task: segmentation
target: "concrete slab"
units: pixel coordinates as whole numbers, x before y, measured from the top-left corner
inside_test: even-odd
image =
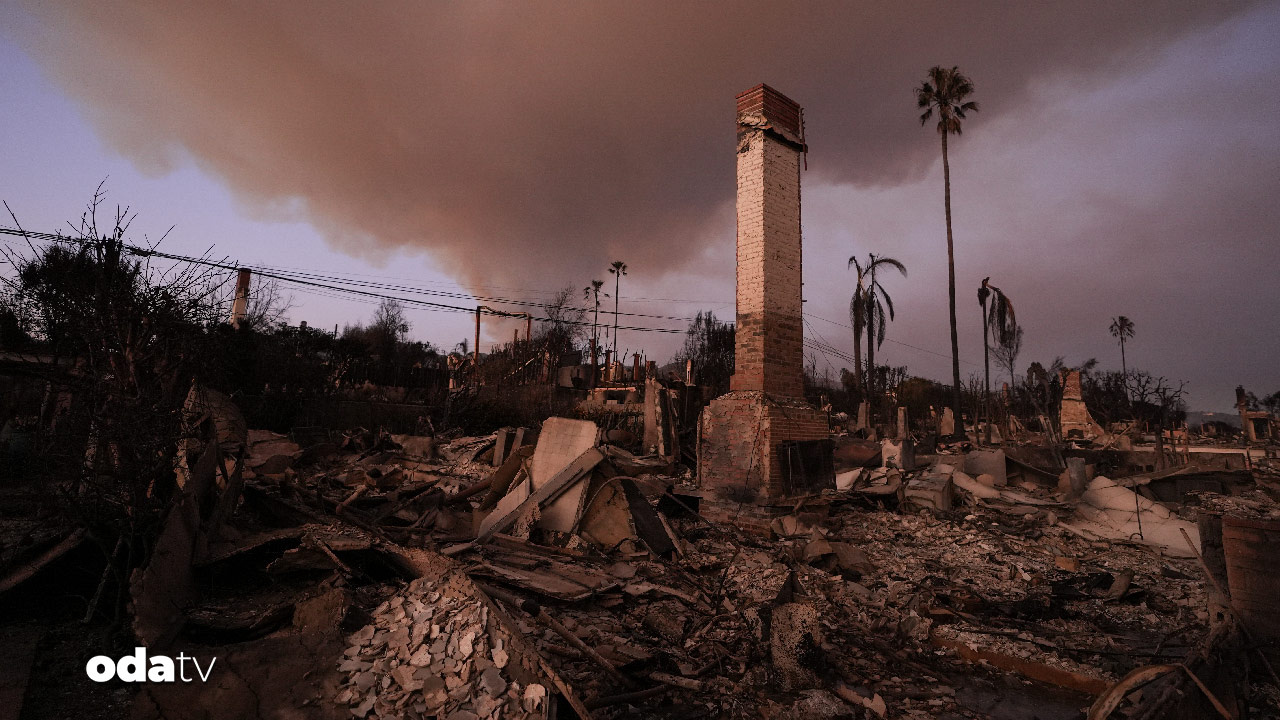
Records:
[[[536,492],[586,451],[596,445],[599,429],[594,422],[552,416],[546,420],[540,433],[531,463],[532,492]],[[581,514],[586,484],[581,482],[567,490],[542,510],[542,516],[538,526],[561,532],[571,532]]]

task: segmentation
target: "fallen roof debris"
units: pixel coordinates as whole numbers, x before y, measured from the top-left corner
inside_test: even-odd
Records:
[[[1212,709],[1239,707],[1248,682],[1230,670],[1244,625],[1214,608],[1195,547],[1206,517],[1275,522],[1280,514],[1267,492],[1271,479],[1190,482],[1179,504],[1146,496],[1156,473],[1113,481],[1096,475],[1077,498],[1046,469],[997,477],[1008,461],[1003,453],[918,455],[911,464],[867,441],[867,452],[848,452],[836,486],[803,500],[772,522],[770,535],[699,517],[687,479],[671,461],[610,445],[592,422],[552,418],[532,445],[510,444],[499,463],[492,454],[502,436],[420,438],[362,431],[313,440],[314,453],[283,436],[251,429],[242,450],[210,443],[187,472],[190,499],[175,503],[167,551],[137,575],[135,590],[136,629],[152,643],[236,649],[237,661],[252,664],[256,645],[312,637],[306,661],[328,666],[292,691],[360,718],[663,717],[1004,717],[1031,705],[1043,717],[1144,717],[1191,693]],[[150,709],[217,701],[164,688],[154,686],[138,701]],[[51,536],[41,562],[76,540]],[[216,523],[198,520],[220,504],[229,509]],[[1241,617],[1270,633],[1253,605]],[[251,678],[244,692],[270,691]]]

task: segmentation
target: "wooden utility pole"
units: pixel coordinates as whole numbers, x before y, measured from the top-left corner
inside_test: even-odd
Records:
[[[479,353],[481,325],[481,311],[490,309],[485,306],[477,306],[476,310],[473,355],[473,373],[475,384],[478,387],[480,383],[479,366]]]

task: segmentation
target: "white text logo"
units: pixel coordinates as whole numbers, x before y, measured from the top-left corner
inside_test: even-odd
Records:
[[[202,682],[207,680],[217,657],[209,659],[207,668],[202,668],[200,662],[194,657],[180,653],[176,659],[161,655],[147,656],[145,648],[138,647],[133,655],[128,655],[117,660],[101,655],[93,657],[86,665],[86,672],[89,678],[96,682],[107,682],[116,677],[125,682],[178,682],[191,682],[195,678],[187,675],[187,660],[191,663]]]

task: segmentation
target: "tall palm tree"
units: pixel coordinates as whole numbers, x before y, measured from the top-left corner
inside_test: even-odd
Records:
[[[592,280],[590,286],[584,288],[583,293],[584,300],[593,300],[593,319],[592,332],[591,359],[593,378],[597,362],[598,338],[598,315],[600,304],[600,291],[604,283],[604,280]],[[604,297],[608,297],[607,292]]]
[[[904,264],[896,259],[880,256],[870,253],[864,266],[854,255],[849,260],[849,266],[854,267],[857,273],[857,285],[850,303],[850,313],[855,335],[855,366],[860,362],[859,342],[865,329],[867,345],[867,377],[868,395],[874,388],[874,351],[883,343],[888,321],[894,319],[894,309],[891,298],[877,279],[877,272],[885,266],[898,269],[905,278],[907,271]]]
[[[1110,326],[1110,332],[1112,336],[1118,338],[1122,356],[1122,371],[1127,377],[1127,368],[1125,356],[1125,340],[1134,337],[1135,327],[1134,322],[1125,316],[1121,315],[1114,318]]]
[[[617,354],[618,311],[620,277],[627,275],[627,265],[621,261],[614,261],[610,267],[609,272],[615,276],[615,295],[614,293],[615,304],[613,338],[613,355],[616,360]]]
[[[951,218],[950,183],[948,149],[948,136],[952,134],[961,135],[963,121],[968,112],[979,110],[977,103],[965,99],[975,91],[972,82],[955,67],[948,69],[937,65],[929,70],[927,78],[916,90],[918,108],[925,110],[920,116],[921,125],[926,124],[936,111],[938,117],[937,130],[941,137],[944,173],[944,193],[947,235],[950,317],[953,379],[953,392],[952,403],[957,436],[963,436],[957,330],[954,261],[954,248]]]

